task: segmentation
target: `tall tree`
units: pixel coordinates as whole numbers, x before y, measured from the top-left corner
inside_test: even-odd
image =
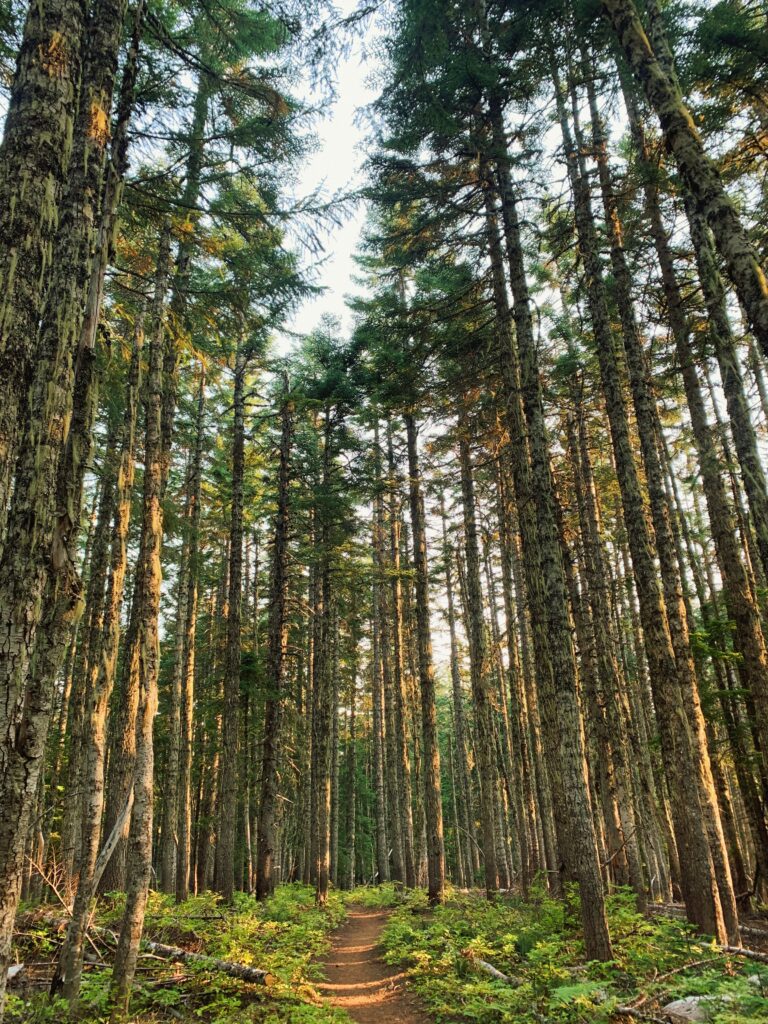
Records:
[[[263,749],[261,775],[261,798],[259,806],[256,876],[256,893],[259,898],[266,898],[274,889],[274,864],[276,849],[275,824],[277,805],[281,731],[285,683],[288,630],[287,609],[289,561],[291,452],[294,427],[288,377],[284,373],[277,483],[277,493],[269,597],[268,650],[269,689],[265,703]]]

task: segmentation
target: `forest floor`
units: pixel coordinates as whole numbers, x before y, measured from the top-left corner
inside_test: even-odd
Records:
[[[213,963],[176,963],[143,950],[139,960],[129,1020],[133,1024],[427,1024],[628,1024],[631,1020],[668,1021],[669,1003],[692,999],[699,1017],[709,1024],[768,1024],[768,965],[739,955],[728,955],[680,918],[678,908],[665,907],[646,917],[638,912],[633,894],[625,889],[610,893],[607,906],[614,956],[607,964],[585,960],[577,892],[569,889],[564,899],[553,899],[537,884],[525,898],[509,892],[489,903],[482,892],[449,890],[444,904],[429,909],[424,890],[403,891],[391,885],[358,888],[350,893],[331,891],[326,908],[316,907],[314,889],[298,884],[281,885],[267,902],[239,893],[227,908],[216,895],[207,891],[179,905],[171,896],[151,892],[146,921],[147,938],[205,956],[263,969],[271,975],[269,985],[248,984],[222,973]],[[49,999],[48,991],[67,923],[60,906],[51,903],[26,905],[19,916],[13,950],[13,962],[23,966],[12,981],[4,1024],[109,1024],[111,964],[125,897],[108,893],[99,902],[89,943],[80,1003],[75,1012],[60,998]],[[767,907],[751,919],[745,942],[756,949],[765,936]]]
[[[379,1024],[383,1021],[393,1024],[427,1024],[428,1020],[404,985],[404,972],[385,963],[382,958],[381,937],[390,916],[390,911],[351,904],[349,908],[346,922],[333,933],[331,950],[322,961],[327,981],[318,984],[317,988],[332,1006],[346,1011],[351,1018],[359,1024]]]

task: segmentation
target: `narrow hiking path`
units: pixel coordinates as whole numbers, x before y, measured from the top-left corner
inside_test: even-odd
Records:
[[[346,1011],[353,1020],[361,1024],[429,1024],[429,1019],[419,1007],[414,998],[405,988],[403,972],[383,962],[379,941],[389,915],[389,911],[359,907],[352,907],[344,924],[334,933],[332,947],[323,963],[327,980],[317,987],[330,1004]]]

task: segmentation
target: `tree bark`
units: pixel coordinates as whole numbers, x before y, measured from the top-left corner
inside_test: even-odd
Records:
[[[157,707],[157,686],[159,667],[158,623],[162,582],[161,551],[163,538],[161,417],[163,388],[162,356],[165,327],[165,302],[170,251],[169,227],[164,226],[161,234],[156,274],[147,383],[143,509],[142,515],[143,557],[138,569],[139,585],[136,597],[138,601],[137,629],[132,649],[126,653],[131,663],[131,672],[138,680],[138,708],[136,720],[136,752],[133,777],[134,802],[128,838],[126,881],[126,901],[112,975],[111,992],[115,1017],[126,1016],[136,966],[147,901],[152,863],[154,772],[153,722]]]
[[[374,571],[371,596],[372,646],[370,671],[371,675],[373,774],[376,864],[379,883],[388,882],[390,877],[386,823],[387,817],[385,777],[385,696],[383,676],[383,660],[385,653],[382,649],[381,629],[384,617],[381,608],[381,597],[383,585],[382,545],[381,540],[381,483],[378,420],[374,424],[374,446],[375,487],[372,532],[372,544]]]
[[[689,219],[697,266],[708,317],[709,335],[713,343],[730,420],[731,432],[754,529],[763,575],[768,576],[768,486],[745,390],[742,369],[726,306],[725,289],[718,270],[709,230],[700,215],[689,207]]]
[[[392,812],[400,815],[400,832],[403,852],[404,880],[407,887],[414,888],[417,883],[416,864],[414,846],[413,794],[409,751],[408,706],[405,672],[405,648],[400,546],[401,524],[391,421],[387,420],[388,481],[388,513],[390,544],[389,555],[391,636],[392,640],[392,681],[394,736],[397,759],[390,767],[397,775],[397,802],[392,808]]]
[[[228,614],[222,721],[221,767],[216,867],[216,887],[228,904],[232,902],[234,891],[234,869],[237,823],[237,780],[239,752],[239,716],[240,694],[243,519],[244,456],[245,444],[245,382],[248,360],[245,340],[240,339],[235,358],[233,407],[234,413],[232,452]]]
[[[352,652],[350,668],[349,701],[349,722],[346,743],[346,775],[347,783],[345,797],[346,806],[345,825],[345,846],[346,868],[345,887],[350,891],[355,888],[357,876],[356,867],[357,787],[357,692],[358,670],[358,647],[360,640],[360,621],[355,617],[351,624],[351,632]]]
[[[458,767],[460,797],[462,806],[461,821],[462,836],[457,838],[457,843],[464,846],[462,859],[464,874],[463,884],[472,887],[476,854],[473,848],[475,818],[471,776],[468,758],[467,735],[456,626],[452,564],[454,553],[448,541],[444,495],[441,491],[441,514],[443,534],[443,551],[448,624],[450,641],[450,664],[454,734]]]
[[[182,626],[184,634],[181,682],[179,755],[177,806],[177,861],[175,874],[176,902],[184,902],[189,896],[192,838],[192,774],[197,615],[200,563],[200,533],[202,466],[203,459],[206,377],[204,364],[201,363],[195,429],[195,446],[189,482],[188,557],[187,597],[184,610],[185,618]]]
[[[499,885],[496,852],[496,762],[494,744],[493,712],[487,677],[488,667],[487,640],[482,611],[482,600],[473,472],[468,432],[469,426],[465,408],[462,404],[459,423],[460,467],[463,508],[464,540],[466,563],[466,609],[472,695],[475,712],[475,730],[480,791],[480,805],[483,855],[486,893],[489,899],[494,897]]]
[[[274,889],[275,825],[278,791],[278,772],[281,744],[282,707],[284,696],[288,631],[287,608],[289,573],[289,551],[291,456],[294,422],[287,377],[283,377],[284,392],[281,409],[281,430],[277,476],[277,500],[270,580],[267,667],[268,688],[265,702],[261,781],[261,798],[259,807],[256,879],[256,896],[262,900]]]
[[[134,476],[134,460],[143,337],[142,323],[140,318],[135,325],[133,352],[128,374],[119,461],[116,473],[116,489],[109,579],[106,596],[100,642],[94,651],[86,696],[86,741],[82,787],[83,799],[80,850],[78,858],[78,884],[66,938],[52,987],[54,993],[60,990],[66,999],[73,1001],[78,998],[82,969],[84,940],[95,887],[104,797],[104,775],[106,748],[106,718],[114,681],[120,634],[120,616],[127,563],[127,544]]]
[[[719,810],[709,756],[706,733],[698,692],[698,685],[690,642],[688,617],[684,602],[683,586],[676,556],[671,518],[657,442],[657,411],[649,380],[633,302],[633,284],[623,245],[623,235],[607,155],[607,149],[593,84],[588,86],[593,138],[598,168],[617,304],[648,490],[665,602],[683,695],[688,711],[693,740],[701,767],[701,801],[710,834],[710,845],[725,925],[729,935],[738,936],[738,920]],[[574,125],[577,144],[583,147],[575,91],[572,91]]]
[[[427,835],[428,899],[434,905],[444,900],[445,870],[440,765],[435,698],[435,683],[429,615],[430,608],[428,567],[424,503],[418,453],[416,425],[413,415],[409,412],[404,416],[407,435],[409,475],[409,489],[416,591],[415,596],[423,747],[425,810]]]
[[[82,0],[54,0],[43,5],[29,5],[9,100],[0,155],[0,468],[0,551],[5,539],[6,520],[22,428],[29,411],[27,399],[37,356],[37,333],[43,305],[44,285],[53,269],[53,248],[59,222],[60,197],[69,168],[82,65],[88,5]]]
[[[23,273],[3,288],[3,300],[17,285],[27,319],[19,320],[36,335],[34,380],[30,392],[30,415],[16,436],[21,444],[12,509],[0,571],[0,680],[5,696],[0,714],[0,914],[0,1002],[4,994],[7,958],[21,879],[21,866],[29,817],[36,793],[52,704],[54,679],[64,655],[70,625],[81,613],[81,586],[74,562],[82,499],[82,480],[88,456],[89,420],[93,406],[93,352],[78,352],[83,313],[82,295],[89,273],[94,216],[99,206],[108,130],[96,130],[94,118],[108,125],[124,11],[122,0],[102,0],[89,23],[88,59],[81,83],[71,160],[60,203],[55,244],[42,243],[52,259],[46,300],[41,311]],[[12,98],[13,133],[25,119],[21,111],[43,118],[37,130],[49,134],[46,141],[26,123],[30,138],[21,145],[31,161],[27,168],[19,168],[18,187],[24,188],[36,162],[26,143],[41,146],[43,195],[30,185],[30,196],[51,226],[57,219],[54,195],[62,155],[47,151],[47,143],[66,151],[68,141],[57,133],[68,128],[71,80],[79,65],[80,15],[74,5],[52,4],[46,11],[75,20],[49,22],[35,10],[27,26],[37,48],[34,55],[23,48],[20,66],[30,92]],[[46,94],[58,123],[50,127],[42,101],[43,76],[59,77],[63,80]],[[55,641],[38,653],[32,676],[29,668],[41,621]],[[29,231],[30,254],[41,239],[31,219],[20,226]],[[73,423],[76,384],[82,393]],[[8,239],[11,249],[18,243],[14,226]],[[59,36],[61,26],[73,32],[72,38]],[[13,309],[6,309],[9,327],[13,321]],[[62,486],[67,500],[61,506]]]
[[[384,485],[381,472],[381,450],[379,439],[378,421],[374,423],[374,464],[375,484],[374,507],[376,556],[376,564],[378,572],[377,619],[379,626],[379,646],[383,703],[383,731],[386,744],[386,756],[384,762],[384,775],[386,780],[390,829],[388,835],[392,849],[392,877],[399,882],[405,882],[405,861],[403,847],[402,821],[399,809],[400,794],[398,786],[398,760],[400,753],[395,722],[395,708],[396,698],[394,693],[390,650],[391,640],[388,593],[391,589],[385,582],[390,563],[386,553],[384,534]]]
[[[544,418],[539,368],[516,204],[509,171],[503,128],[498,121],[500,111],[491,112],[495,120],[494,141],[515,318],[517,357],[515,361],[510,337],[504,361],[507,391],[511,392],[519,378],[530,453],[530,481],[538,527],[538,567],[545,596],[544,605],[551,672],[543,674],[540,698],[561,853],[565,855],[581,889],[581,906],[587,952],[590,959],[610,959],[611,954],[598,852],[590,801],[578,697],[578,676],[569,618],[567,592],[556,521],[556,502],[550,470],[549,442]],[[491,191],[486,189],[486,214],[494,214]],[[494,223],[488,242],[498,247],[492,236],[497,233]],[[559,773],[561,784],[554,782]]]
[[[692,920],[706,933],[724,937],[726,929],[701,803],[702,760],[689,724],[667,613],[656,570],[653,546],[647,521],[629,430],[626,405],[620,382],[615,346],[599,256],[600,249],[594,228],[588,184],[580,169],[579,155],[573,140],[557,72],[553,64],[553,77],[566,158],[574,197],[578,242],[585,269],[588,304],[597,346],[600,371],[641,614],[644,638],[665,764],[683,766],[667,776],[673,797],[677,844],[680,850],[684,901]]]
[[[648,102],[659,118],[666,146],[675,158],[684,185],[712,230],[716,244],[748,317],[754,334],[764,353],[768,356],[768,281],[733,202],[727,194],[715,162],[707,155],[693,118],[683,98],[668,48],[658,30],[651,33],[653,41],[645,31],[633,0],[602,0],[602,6],[614,29],[628,63]]]

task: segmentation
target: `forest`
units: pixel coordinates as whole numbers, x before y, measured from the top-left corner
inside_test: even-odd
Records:
[[[8,1024],[350,1024],[576,1024],[768,1021],[768,151],[768,6],[761,0],[338,0],[0,0],[0,726],[0,1020]],[[355,63],[374,97],[356,112],[360,168],[341,168],[344,189],[303,186]],[[352,275],[322,273],[349,219],[360,224]],[[309,331],[295,325],[330,290],[337,312],[319,311]]]

